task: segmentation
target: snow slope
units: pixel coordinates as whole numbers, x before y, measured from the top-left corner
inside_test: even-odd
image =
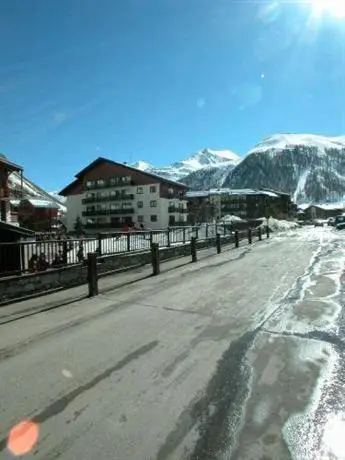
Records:
[[[225,180],[223,186],[235,188],[269,188],[289,193],[297,203],[316,203],[342,201],[345,197],[345,136],[335,137],[330,137],[308,134],[276,134],[265,139],[251,150],[239,165],[231,171]]]
[[[204,149],[195,153],[186,159],[167,166],[159,167],[153,166],[143,161],[140,161],[131,165],[138,169],[162,176],[172,180],[178,181],[192,173],[209,168],[227,167],[228,166],[235,167],[240,162],[241,158],[233,152],[229,150],[220,150]]]

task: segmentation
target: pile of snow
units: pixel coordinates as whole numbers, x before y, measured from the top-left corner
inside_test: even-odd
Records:
[[[225,223],[238,222],[244,220],[239,217],[234,215],[226,215],[221,219],[221,223]]]
[[[279,220],[271,217],[268,224],[271,232],[285,232],[297,229],[299,227],[298,223],[293,221]],[[267,224],[267,219],[265,218],[261,218],[262,223],[263,224],[259,225],[266,228]]]

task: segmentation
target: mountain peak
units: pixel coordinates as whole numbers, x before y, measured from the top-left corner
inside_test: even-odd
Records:
[[[297,146],[305,146],[317,148],[319,154],[325,154],[325,149],[329,149],[336,148],[334,149],[345,148],[345,136],[331,137],[313,134],[299,134],[287,133],[285,134],[275,134],[268,137],[258,144],[251,150],[250,149],[249,154],[257,152],[265,152],[268,150],[281,150]]]

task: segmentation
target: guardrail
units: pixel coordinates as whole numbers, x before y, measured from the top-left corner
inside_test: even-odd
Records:
[[[90,252],[87,256],[87,269],[88,291],[89,298],[98,295],[99,290],[98,285],[99,278],[107,275],[109,273],[98,273],[98,268],[102,261],[102,257],[96,252]],[[263,236],[262,228],[260,227],[253,230],[249,228],[247,231],[240,232],[236,230],[231,236],[230,244],[233,243],[236,249],[240,246],[240,241],[246,238],[249,244],[253,244],[253,238],[257,237],[258,242],[262,240]],[[150,246],[152,273],[153,276],[158,276],[160,273],[160,254],[159,243],[151,241]],[[196,235],[192,235],[188,244],[192,263],[196,263],[198,259],[198,239]],[[222,252],[222,237],[220,233],[216,233],[216,235],[207,239],[201,240],[203,242],[208,241],[213,242],[212,246],[216,248],[217,255]],[[266,238],[269,238],[270,234],[270,230],[266,226],[265,231]]]
[[[59,268],[83,262],[86,258],[86,254],[90,252],[96,252],[100,255],[109,255],[134,251],[148,250],[152,243],[158,243],[160,247],[169,247],[175,244],[186,244],[194,234],[198,238],[207,238],[219,232],[225,235],[230,234],[232,230],[230,225],[222,225],[207,224],[197,227],[172,227],[165,230],[147,231],[118,231],[110,233],[100,233],[96,238],[69,239],[57,240],[26,241],[5,243],[0,243],[0,277],[17,275]]]

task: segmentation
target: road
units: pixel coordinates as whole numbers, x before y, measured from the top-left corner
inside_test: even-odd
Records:
[[[106,292],[94,299],[83,299],[50,310],[12,318],[3,313],[0,338],[0,459],[13,459],[15,454],[25,453],[25,459],[103,460],[226,459],[261,460],[302,459],[345,459],[345,452],[340,443],[345,426],[344,359],[344,292],[345,235],[328,228],[308,228],[236,249],[170,270],[164,269],[160,276],[142,279]],[[0,320],[2,313],[24,307],[24,303],[0,309]]]

